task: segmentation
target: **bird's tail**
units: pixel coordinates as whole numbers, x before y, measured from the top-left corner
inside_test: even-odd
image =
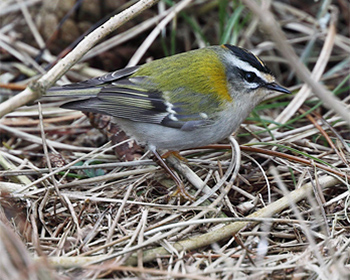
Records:
[[[46,94],[43,98],[54,98],[63,97],[70,100],[77,98],[87,98],[96,97],[103,87],[107,86],[115,82],[128,77],[137,71],[140,66],[133,66],[135,67],[130,67],[111,72],[101,76],[80,82],[66,85],[53,87],[47,90]]]
[[[97,94],[101,91],[102,87],[99,85],[92,84],[91,80],[88,82],[82,82],[52,87],[47,90],[45,95],[41,97],[38,101],[41,102],[46,102],[50,101],[59,102],[61,108],[74,110],[78,110],[87,112],[102,113],[101,110],[97,110],[94,105],[98,103],[98,99]]]

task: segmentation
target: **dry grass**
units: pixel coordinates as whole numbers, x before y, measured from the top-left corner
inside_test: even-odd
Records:
[[[294,92],[293,96],[278,96],[260,105],[234,136],[241,147],[231,138],[230,145],[224,143],[203,149],[195,149],[181,152],[187,163],[170,156],[169,161],[182,177],[188,190],[196,197],[194,203],[171,196],[175,185],[139,146],[127,144],[126,152],[114,135],[116,129],[102,116],[86,116],[79,112],[60,109],[59,102],[29,105],[17,109],[15,104],[7,107],[11,112],[0,120],[0,179],[0,271],[1,279],[316,279],[349,279],[350,236],[349,221],[350,137],[348,109],[350,103],[349,74],[350,65],[349,4],[347,0],[337,0],[331,5],[327,2],[290,1],[290,5],[275,0],[270,10],[287,39],[280,42],[266,28],[259,19],[264,8],[254,11],[251,1],[245,1],[246,6],[230,1],[181,1],[182,15],[169,15],[170,23],[162,22],[169,7],[163,3],[148,10],[124,25],[86,55],[83,63],[78,64],[62,78],[63,82],[81,80],[101,74],[100,69],[109,71],[139,62],[140,57],[163,58],[165,50],[170,54],[200,47],[208,43],[217,44],[224,40],[251,49],[266,61],[282,85],[288,86]],[[57,23],[72,7],[61,1],[53,8],[54,1],[21,1],[1,2],[0,54],[1,58],[0,79],[1,101],[13,96],[55,63],[64,48],[106,13],[95,1],[85,5],[61,26]],[[304,80],[303,73],[277,51],[287,43],[312,74]],[[312,92],[313,86],[320,91],[332,91],[338,98],[340,108],[334,101],[323,104]],[[109,3],[106,7],[118,13],[127,7]],[[236,13],[238,19],[230,30],[227,17]],[[165,31],[154,31],[158,23],[167,27]],[[126,158],[130,161],[119,160],[117,155]],[[50,37],[58,25],[55,37]]]

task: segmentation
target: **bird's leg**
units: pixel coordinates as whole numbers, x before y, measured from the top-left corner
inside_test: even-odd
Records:
[[[152,149],[152,151],[155,156],[159,162],[161,166],[172,178],[175,182],[177,186],[177,190],[171,195],[176,195],[180,194],[182,197],[192,201],[194,201],[194,197],[191,196],[187,191],[182,181],[179,177],[166,163],[162,157],[163,156],[160,156],[156,149]]]
[[[160,156],[164,159],[168,159],[167,158],[172,155],[179,159],[181,161],[188,162],[188,161],[185,157],[181,156],[179,152],[177,151],[168,151],[166,152]]]

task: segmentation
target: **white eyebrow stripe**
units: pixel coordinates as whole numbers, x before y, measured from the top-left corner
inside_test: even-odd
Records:
[[[232,65],[233,65],[236,67],[248,72],[252,72],[256,74],[257,76],[258,77],[262,79],[263,81],[268,82],[264,74],[263,76],[261,72],[252,66],[247,62],[241,60],[234,56],[231,55],[231,54],[227,56],[228,59],[232,61]]]
[[[262,86],[257,83],[248,83],[246,80],[245,82],[250,89],[256,89],[260,87],[260,86]]]

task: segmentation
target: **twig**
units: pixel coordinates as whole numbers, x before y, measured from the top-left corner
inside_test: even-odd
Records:
[[[95,44],[129,20],[155,4],[158,0],[140,0],[132,6],[113,17],[88,35],[65,57],[60,61],[49,71],[41,78],[30,86],[26,88],[23,92],[0,104],[0,117],[1,117],[21,106],[40,97],[45,93],[46,89],[53,85],[57,79],[58,79],[74,65],[78,62],[80,58],[92,48]]]
[[[324,106],[335,111],[350,125],[350,112],[344,105],[344,104],[322,85],[312,78],[312,74],[310,72],[300,60],[291,46],[287,42],[287,38],[279,26],[270,10],[268,10],[266,3],[270,1],[262,1],[262,5],[259,5],[256,1],[248,0],[242,0],[261,20],[262,26],[275,42],[278,49],[289,63],[299,78],[306,82],[311,89],[313,93],[317,96],[324,102]],[[337,11],[335,7],[333,7],[331,18],[331,23],[330,27],[332,34],[335,33],[335,23],[337,16]]]

